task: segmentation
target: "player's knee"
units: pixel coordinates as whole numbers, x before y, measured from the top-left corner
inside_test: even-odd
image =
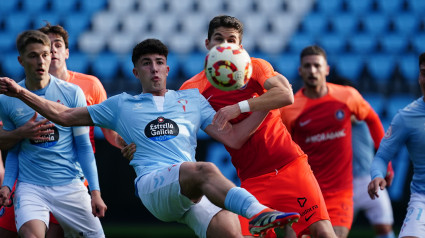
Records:
[[[220,172],[216,165],[210,162],[200,162],[197,167],[199,173],[203,175],[202,176],[206,178],[210,178],[212,176],[220,173]]]
[[[378,225],[374,225],[374,228],[377,235],[383,235],[391,234],[392,232],[392,226],[388,224],[376,224]],[[382,236],[384,237],[386,236]]]

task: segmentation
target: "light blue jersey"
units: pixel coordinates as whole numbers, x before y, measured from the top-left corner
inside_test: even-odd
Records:
[[[371,175],[372,179],[385,176],[388,162],[395,157],[400,148],[405,144],[409,153],[413,166],[414,172],[411,184],[411,194],[416,193],[425,194],[425,105],[424,98],[421,97],[410,104],[403,109],[399,111],[393,119],[390,126],[381,142],[380,146],[372,164],[371,171]]]
[[[119,133],[126,142],[126,143],[136,143],[136,151],[133,159],[130,163],[134,168],[137,176],[144,175],[159,168],[186,161],[195,162],[195,152],[197,144],[197,140],[196,135],[199,129],[205,129],[212,121],[215,112],[206,99],[199,93],[198,88],[178,91],[169,90],[165,95],[163,108],[157,107],[152,94],[142,94],[134,96],[124,93],[112,97],[108,99],[100,104],[89,106],[88,110],[95,125],[98,126],[111,129]]]
[[[17,152],[16,156],[7,157],[6,164],[12,163],[14,159],[19,161],[12,169],[8,170],[8,166],[6,165],[5,185],[11,187],[16,179],[17,170],[19,166],[18,180],[24,182],[37,185],[47,186],[65,185],[71,183],[75,179],[80,179],[82,176],[80,164],[76,161],[78,152],[76,146],[75,137],[82,136],[80,137],[88,136],[88,129],[85,127],[63,127],[57,124],[52,128],[54,132],[47,136],[50,138],[47,142],[43,142],[26,139],[22,140],[11,152]],[[81,107],[86,106],[86,101],[82,90],[77,86],[51,76],[49,85],[44,88],[33,93],[52,101],[60,103],[69,107]],[[16,98],[0,95],[0,118],[2,118],[5,130],[13,130],[25,124],[34,114],[34,110],[20,100]],[[25,88],[25,79],[18,84]],[[45,118],[38,114],[37,121]],[[15,173],[11,171],[16,168]]]
[[[357,121],[352,124],[352,135],[353,157],[353,177],[369,176],[370,172],[370,168],[373,158],[375,154],[374,143],[367,125],[365,121]]]

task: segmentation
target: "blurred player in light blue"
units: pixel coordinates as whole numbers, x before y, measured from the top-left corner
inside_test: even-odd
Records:
[[[140,80],[143,90],[141,94],[134,96],[124,93],[110,98],[100,104],[87,107],[69,108],[63,105],[45,100],[17,85],[12,79],[0,78],[0,93],[19,98],[52,121],[64,126],[94,125],[118,131],[127,144],[132,142],[136,143],[136,151],[131,163],[137,175],[135,182],[136,194],[151,213],[164,222],[175,221],[187,224],[199,237],[242,237],[238,218],[235,213],[250,219],[251,230],[256,234],[262,233],[273,227],[291,224],[299,218],[299,213],[286,213],[273,210],[259,203],[254,196],[225,178],[214,164],[205,162],[196,162],[195,153],[197,142],[196,136],[199,129],[203,129],[207,134],[233,148],[241,147],[262,122],[268,112],[263,111],[255,112],[247,119],[235,125],[225,122],[223,118],[215,117],[215,111],[197,89],[174,91],[166,88],[166,82],[169,70],[167,63],[168,48],[160,41],[155,39],[147,39],[138,44],[133,50],[132,60],[134,65],[133,74]]]
[[[354,204],[354,214],[356,215],[360,210],[364,211],[369,223],[373,225],[377,238],[395,238],[393,230],[392,232],[393,216],[390,198],[386,189],[379,192],[379,199],[371,200],[367,193],[367,187],[371,179],[370,174],[370,169],[373,158],[375,154],[374,143],[372,139],[366,123],[352,118],[352,133],[353,155],[353,180],[354,194],[353,198]]]
[[[4,181],[0,191],[0,205],[7,205],[10,191],[17,179],[15,194],[14,198],[16,226],[21,237],[44,237],[49,223],[49,212],[52,212],[63,228],[66,236],[73,237],[79,236],[90,237],[105,237],[99,218],[105,215],[106,207],[100,195],[100,191],[95,160],[89,137],[89,131],[87,127],[65,127],[56,125],[50,129],[51,133],[47,136],[47,140],[41,140],[25,139],[8,151]],[[48,36],[39,31],[32,30],[23,32],[18,36],[17,43],[19,54],[18,61],[24,68],[26,78],[19,83],[20,86],[46,99],[71,107],[87,106],[83,91],[77,86],[58,79],[48,73],[51,60],[51,45]],[[23,125],[34,116],[34,111],[20,100],[0,95],[0,116],[4,125],[3,130],[13,130]],[[85,177],[88,181],[91,191],[91,198],[83,182]],[[37,120],[44,120],[43,116],[38,116]]]
[[[419,56],[419,67],[420,71],[418,79],[423,96],[414,101],[398,112],[394,117],[383,139],[372,163],[371,172],[372,181],[369,183],[368,190],[369,195],[373,199],[380,196],[379,190],[383,190],[387,184],[385,177],[388,162],[395,157],[397,153],[403,145],[406,145],[413,166],[414,174],[410,185],[411,195],[407,210],[406,216],[400,232],[399,237],[425,237],[425,96],[425,52]]]

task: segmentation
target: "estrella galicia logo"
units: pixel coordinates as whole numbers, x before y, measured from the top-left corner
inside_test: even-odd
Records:
[[[340,109],[336,111],[335,116],[337,119],[337,120],[341,120],[344,119],[345,115],[345,112],[341,109]]]
[[[47,148],[56,145],[59,139],[59,132],[57,127],[55,126],[51,128],[49,128],[49,130],[53,130],[53,132],[47,135],[41,136],[48,139],[46,140],[34,140],[30,139],[30,143],[36,146],[42,147],[43,148]]]
[[[167,119],[163,117],[159,117],[155,120],[154,120],[147,124],[145,128],[145,135],[149,138],[154,141],[166,141],[174,138],[175,137],[179,134],[179,129],[177,124],[173,121],[169,119]]]

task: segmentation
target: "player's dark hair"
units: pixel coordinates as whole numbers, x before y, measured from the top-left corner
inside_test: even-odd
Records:
[[[47,21],[46,25],[38,29],[40,31],[46,34],[46,35],[51,34],[59,35],[59,36],[63,38],[65,44],[65,48],[68,49],[69,47],[69,39],[68,41],[69,36],[68,33],[62,26],[58,25],[52,25],[48,22]]]
[[[29,31],[25,31],[18,35],[16,42],[17,49],[20,55],[23,55],[26,49],[26,48],[29,44],[38,43],[49,47],[50,49],[51,45],[50,40],[47,35],[37,30],[27,30]]]
[[[243,24],[240,20],[235,17],[230,16],[226,15],[220,15],[215,17],[210,21],[208,31],[208,40],[211,40],[211,38],[215,30],[220,27],[231,28],[236,29],[238,32],[240,36],[240,42],[242,42],[243,30]]]
[[[419,56],[419,66],[424,63],[425,63],[425,52],[423,53]]]
[[[327,60],[327,56],[325,51],[320,47],[316,45],[311,45],[313,46],[309,46],[303,49],[300,55],[300,59],[301,61],[303,57],[313,55],[319,55],[323,56],[325,60]]]
[[[157,39],[147,39],[139,43],[134,47],[132,55],[132,62],[135,67],[136,63],[142,55],[151,54],[158,54],[166,57],[164,58],[167,58],[168,54],[168,50],[167,46]]]

